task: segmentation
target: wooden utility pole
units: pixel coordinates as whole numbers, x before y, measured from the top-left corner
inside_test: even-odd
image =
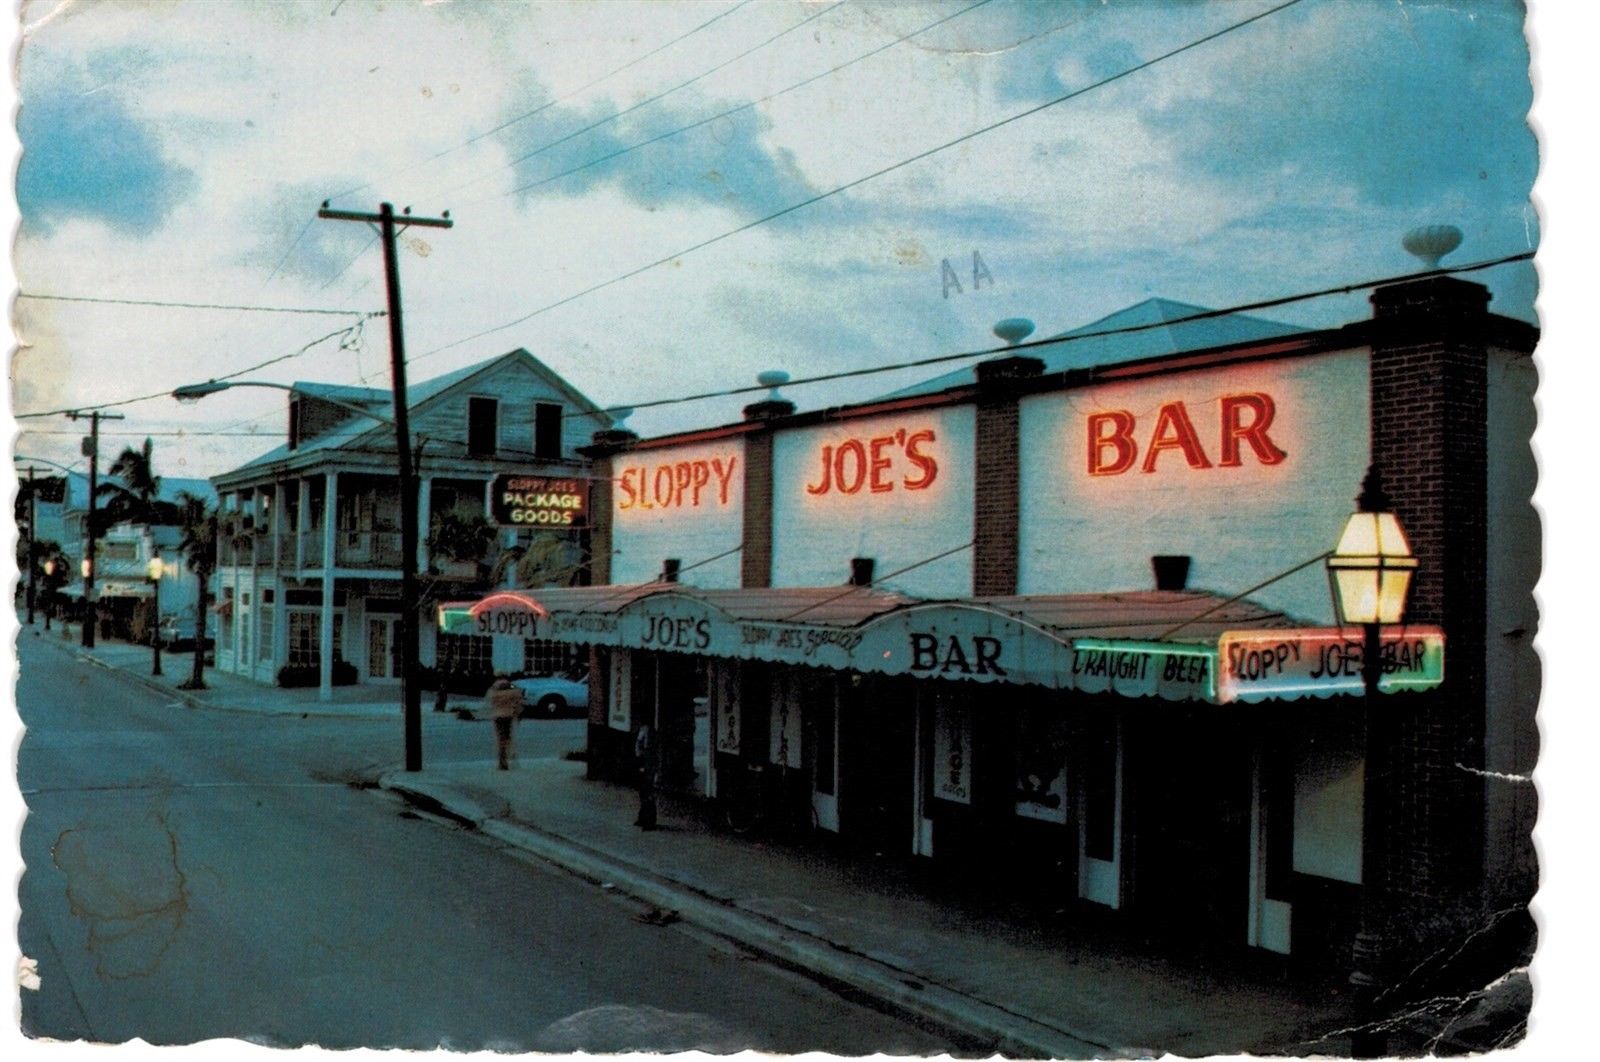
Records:
[[[405,767],[409,773],[422,770],[421,727],[421,692],[418,678],[419,656],[419,612],[417,566],[419,534],[418,485],[413,461],[408,419],[404,342],[400,285],[395,236],[399,227],[414,226],[452,228],[448,210],[438,219],[410,216],[409,207],[398,218],[391,203],[383,202],[377,214],[330,209],[326,200],[318,212],[318,218],[377,224],[382,240],[386,275],[394,415],[401,514],[401,640]],[[335,514],[329,513],[324,518],[332,520]]]
[[[74,421],[87,417],[91,423],[91,434],[83,440],[82,453],[89,458],[88,503],[88,515],[86,523],[87,543],[84,572],[85,612],[81,641],[85,648],[94,648],[98,615],[97,603],[95,599],[96,559],[96,507],[99,425],[101,420],[124,420],[124,415],[93,410],[88,413],[71,412],[66,415]]]

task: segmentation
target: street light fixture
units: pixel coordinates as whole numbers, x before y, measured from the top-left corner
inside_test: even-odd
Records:
[[[151,632],[151,641],[153,654],[151,675],[158,677],[162,675],[161,654],[161,640],[160,583],[164,570],[163,560],[158,551],[149,559],[147,571],[152,587],[152,604],[153,622]]]
[[[1352,984],[1362,993],[1364,1005],[1371,1006],[1383,983],[1385,945],[1388,935],[1387,908],[1382,892],[1388,867],[1390,745],[1377,704],[1382,671],[1382,627],[1403,622],[1408,589],[1419,564],[1411,549],[1374,465],[1364,479],[1355,514],[1351,515],[1336,547],[1326,562],[1335,609],[1341,625],[1359,625],[1363,632],[1362,655],[1364,755],[1364,781],[1362,825],[1362,885],[1360,923],[1353,950]],[[1378,1015],[1370,1015],[1364,1030],[1353,1038],[1354,1057],[1374,1058],[1386,1055],[1386,1038]]]
[[[417,531],[418,485],[411,457],[409,430],[398,418],[404,413],[406,397],[398,388],[393,398],[397,417],[391,418],[357,404],[325,397],[321,399],[349,411],[395,428],[399,453],[398,476],[402,526],[400,638],[403,648],[402,696],[405,770],[413,773],[422,769],[420,694],[417,653],[418,633]],[[214,380],[178,387],[171,393],[179,402],[193,402],[209,395],[236,387],[259,387],[292,392],[293,386],[263,381],[222,381]]]

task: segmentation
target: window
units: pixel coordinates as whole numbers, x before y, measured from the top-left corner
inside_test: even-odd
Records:
[[[540,676],[576,673],[587,668],[587,651],[585,647],[542,640],[524,640],[524,649],[522,670],[529,675]]]
[[[265,602],[258,608],[260,628],[258,643],[258,660],[265,662],[272,660],[273,650],[273,617],[274,605]]]
[[[534,453],[537,458],[558,459],[562,456],[561,445],[563,406],[553,403],[537,403],[535,407],[534,430]]]
[[[222,620],[216,627],[216,632],[222,643],[218,647],[224,653],[232,653],[234,649],[234,587],[222,587],[222,606],[218,610],[222,615]]]
[[[439,633],[438,638],[437,654],[438,666],[441,670],[457,673],[488,673],[492,671],[492,637]]]
[[[292,666],[320,667],[320,612],[305,610],[291,610],[288,614],[288,664]],[[333,630],[333,650],[335,659],[341,659],[342,629],[343,615],[335,612]]]
[[[468,454],[473,455],[492,455],[497,451],[498,435],[498,402],[495,398],[477,397],[468,397]]]

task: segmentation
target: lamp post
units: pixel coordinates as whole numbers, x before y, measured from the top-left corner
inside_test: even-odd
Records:
[[[357,404],[324,398],[332,404],[396,429],[399,454],[399,498],[403,528],[401,553],[402,593],[400,632],[403,651],[402,693],[405,769],[409,772],[422,770],[420,695],[417,646],[418,641],[417,562],[416,524],[418,507],[418,484],[411,452],[408,427],[398,419],[380,414]],[[171,394],[181,402],[190,402],[233,387],[260,387],[293,392],[290,385],[258,381],[211,381],[178,387]],[[404,416],[405,396],[397,390],[394,398],[396,411]],[[331,566],[333,558],[328,556],[324,561]],[[410,535],[404,533],[405,527],[413,529]],[[333,520],[331,511],[325,519]]]
[[[152,676],[159,676],[163,675],[161,660],[161,619],[159,590],[164,568],[162,558],[157,550],[150,559],[147,570],[152,588],[152,604],[153,622],[151,630],[152,658]]]
[[[42,570],[47,578],[47,592],[49,579],[53,576],[56,569],[56,560],[52,557],[46,559],[42,566]],[[44,619],[44,629],[48,632],[51,628],[52,606],[47,597],[42,608]]]
[[[1390,745],[1377,704],[1383,671],[1382,628],[1403,621],[1407,592],[1418,565],[1375,466],[1369,467],[1356,507],[1326,564],[1339,625],[1358,625],[1363,631],[1362,665],[1365,774],[1362,822],[1362,884],[1359,927],[1353,946],[1351,982],[1369,1008],[1382,988],[1389,923],[1383,892],[1389,863],[1386,830],[1389,824]],[[1370,1020],[1366,1030],[1353,1037],[1354,1057],[1375,1058],[1385,1055],[1386,1038],[1379,1024]]]

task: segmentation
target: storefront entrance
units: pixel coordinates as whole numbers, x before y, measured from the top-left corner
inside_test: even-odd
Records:
[[[1250,745],[1243,734],[1214,715],[1181,712],[1156,721],[1125,721],[1129,746],[1127,792],[1134,818],[1134,861],[1132,877],[1132,908],[1173,937],[1233,942],[1244,941],[1249,893],[1251,768]]]
[[[403,675],[403,666],[400,656],[397,617],[389,616],[369,616],[367,620],[367,658],[368,680],[397,680]]]

